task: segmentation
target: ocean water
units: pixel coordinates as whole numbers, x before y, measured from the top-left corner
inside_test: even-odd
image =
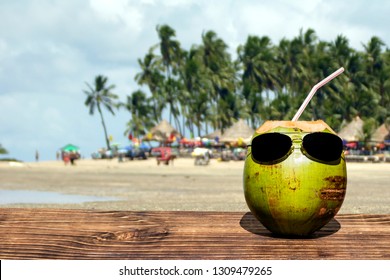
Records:
[[[0,205],[17,204],[76,204],[88,202],[111,201],[115,201],[119,199],[112,197],[92,196],[80,195],[66,194],[55,192],[40,191],[20,190],[0,190]]]

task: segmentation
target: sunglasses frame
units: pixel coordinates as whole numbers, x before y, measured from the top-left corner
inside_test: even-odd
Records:
[[[251,149],[247,156],[250,154],[251,157],[254,162],[265,165],[271,165],[276,164],[282,162],[290,156],[294,152],[295,148],[299,148],[302,154],[311,160],[322,163],[331,165],[335,165],[339,164],[343,155],[343,150],[344,150],[341,138],[333,133],[323,132],[310,132],[302,134],[298,134],[295,132],[286,133],[274,132],[269,132],[258,135],[251,140],[251,144],[246,146]],[[254,158],[252,151],[252,146],[253,140],[260,136],[268,135],[271,134],[276,134],[286,136],[290,138],[291,142],[291,146],[287,152],[282,156],[276,159],[268,161],[260,161]],[[313,135],[314,134],[318,135],[323,134],[331,135],[340,139],[341,151],[340,155],[337,159],[333,160],[325,160],[317,158],[309,154],[303,145],[305,137],[309,135]]]

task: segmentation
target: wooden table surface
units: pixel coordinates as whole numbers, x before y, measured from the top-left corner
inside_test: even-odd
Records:
[[[235,212],[141,212],[77,210],[0,208],[0,259],[138,259],[189,259],[193,260],[208,259],[269,259],[273,260],[300,259],[306,260],[315,259],[390,259],[390,215],[362,215],[358,214],[344,215],[337,215],[329,224],[309,238],[285,238],[275,237],[256,220],[251,213]]]

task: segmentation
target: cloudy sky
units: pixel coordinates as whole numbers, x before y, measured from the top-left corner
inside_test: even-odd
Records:
[[[89,158],[91,153],[104,145],[103,131],[98,115],[91,116],[84,104],[86,87],[85,82],[92,83],[95,76],[101,74],[109,77],[109,83],[116,85],[115,91],[123,102],[126,96],[139,88],[133,78],[140,71],[136,60],[143,57],[151,46],[158,43],[156,25],[169,24],[176,32],[177,38],[187,50],[191,45],[200,43],[202,32],[212,30],[229,45],[233,57],[238,45],[244,43],[248,35],[269,36],[276,45],[284,37],[290,39],[299,34],[300,29],[313,28],[320,39],[331,41],[341,34],[348,38],[352,47],[360,51],[372,36],[379,36],[389,47],[390,1],[377,0],[366,1],[316,0],[297,1],[279,0],[264,1],[258,0],[219,0],[89,0],[1,0],[0,8],[0,142],[9,152],[8,156],[25,161],[34,161],[35,150],[39,151],[41,160],[54,160],[57,149],[69,142],[80,146],[84,156]],[[130,114],[120,110],[113,118],[106,112],[105,117],[109,132],[117,142],[127,145],[127,140],[123,133]]]

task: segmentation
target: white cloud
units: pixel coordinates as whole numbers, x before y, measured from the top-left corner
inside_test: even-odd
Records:
[[[8,50],[6,41],[0,38],[0,61],[5,57],[6,57]]]
[[[144,16],[138,7],[130,1],[126,0],[118,0],[114,1],[106,0],[91,0],[90,4],[93,10],[97,13],[99,17],[107,21],[115,23],[124,23],[129,30],[133,32],[139,32],[142,30],[143,20]]]

